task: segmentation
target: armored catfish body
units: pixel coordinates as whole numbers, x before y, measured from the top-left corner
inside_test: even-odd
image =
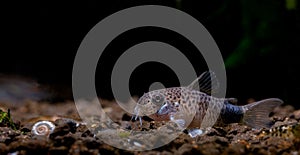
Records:
[[[139,99],[135,108],[135,119],[139,118],[141,122],[141,116],[146,115],[156,121],[172,121],[183,127],[187,127],[192,138],[200,133],[197,130],[195,134],[195,129],[199,128],[203,129],[208,128],[214,125],[218,126],[231,123],[242,123],[254,128],[268,128],[271,124],[269,117],[270,112],[277,106],[281,105],[283,101],[279,99],[273,98],[263,100],[242,106],[237,106],[230,103],[238,102],[233,98],[217,98],[210,95],[214,91],[212,88],[213,84],[217,88],[218,84],[214,72],[205,72],[190,85],[186,87],[175,87],[151,91],[145,94]],[[195,89],[198,85],[200,89]]]

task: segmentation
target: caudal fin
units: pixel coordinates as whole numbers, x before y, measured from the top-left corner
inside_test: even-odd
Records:
[[[256,128],[268,128],[271,126],[271,122],[269,116],[269,115],[273,110],[276,107],[282,104],[283,102],[282,100],[275,98],[269,98],[271,99],[267,99],[252,103],[248,105],[243,106],[244,112],[243,123],[251,127]]]

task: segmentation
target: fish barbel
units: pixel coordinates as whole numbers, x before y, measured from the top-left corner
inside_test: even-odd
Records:
[[[217,98],[210,95],[218,88],[218,82],[214,73],[209,71],[202,74],[187,87],[175,87],[156,90],[146,93],[139,99],[135,108],[133,118],[139,119],[141,124],[142,122],[141,116],[147,116],[156,121],[173,121],[181,127],[183,128],[187,128],[190,136],[195,137],[203,133],[200,129],[205,129],[213,126],[220,126],[232,123],[239,123],[244,124],[253,128],[269,128],[271,125],[271,120],[269,119],[269,115],[272,110],[283,103],[283,101],[277,98],[270,98],[242,106],[232,105],[238,101],[234,98]]]

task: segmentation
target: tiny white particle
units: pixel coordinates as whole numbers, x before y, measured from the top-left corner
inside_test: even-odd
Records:
[[[133,142],[134,145],[140,147],[144,146],[143,145],[137,142]]]

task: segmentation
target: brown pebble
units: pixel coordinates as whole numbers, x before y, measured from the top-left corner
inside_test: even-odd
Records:
[[[298,120],[300,119],[300,109],[293,112],[293,114],[294,118]]]
[[[1,147],[0,152],[0,154],[6,154],[7,148],[7,147],[4,143],[0,143],[0,149]]]

